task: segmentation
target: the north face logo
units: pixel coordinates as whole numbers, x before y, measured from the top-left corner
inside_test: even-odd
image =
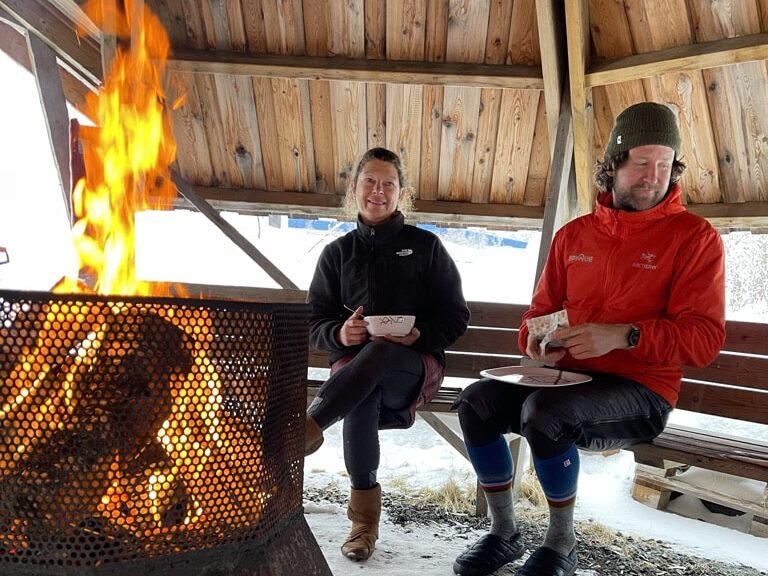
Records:
[[[396,255],[401,256],[409,256],[413,254],[413,250],[411,249],[401,249],[400,251],[396,252]]]

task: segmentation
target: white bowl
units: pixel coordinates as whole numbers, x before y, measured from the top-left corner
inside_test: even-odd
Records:
[[[402,336],[407,335],[413,327],[415,320],[415,316],[411,315],[375,315],[364,317],[368,321],[367,330],[370,335],[375,336],[389,335]]]

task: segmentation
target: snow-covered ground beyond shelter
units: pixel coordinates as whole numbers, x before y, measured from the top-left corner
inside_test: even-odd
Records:
[[[711,514],[698,500],[682,495],[669,506],[707,521],[689,518],[668,512],[654,510],[633,500],[630,495],[634,465],[631,453],[622,452],[609,458],[598,454],[582,453],[576,518],[582,521],[593,520],[625,535],[668,542],[675,551],[729,563],[745,565],[768,572],[768,539],[740,532],[746,518]],[[389,522],[384,511],[377,550],[367,563],[353,563],[340,554],[339,547],[350,527],[345,508],[334,503],[305,501],[305,516],[335,576],[350,576],[365,572],[406,576],[451,576],[453,559],[469,544],[465,539],[448,540],[435,536],[441,529],[440,524],[404,528]],[[380,434],[382,453],[379,480],[384,491],[397,491],[400,486],[438,488],[451,478],[462,485],[475,482],[471,466],[424,422],[420,420],[408,431],[385,431]],[[305,459],[305,487],[321,488],[334,483],[346,490],[347,482],[341,447],[341,426],[337,425],[326,431],[326,441],[319,451]],[[758,490],[755,484],[744,481],[742,490]],[[597,576],[593,571],[578,571],[579,576]]]

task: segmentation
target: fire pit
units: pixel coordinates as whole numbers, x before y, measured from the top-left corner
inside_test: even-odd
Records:
[[[284,574],[300,565],[302,574],[331,574],[302,514],[303,453],[308,307],[297,304],[261,304],[168,298],[117,297],[0,291],[0,574],[210,574],[261,575]]]

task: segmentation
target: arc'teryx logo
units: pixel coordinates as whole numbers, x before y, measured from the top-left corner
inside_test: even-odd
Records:
[[[641,262],[633,262],[632,265],[634,267],[649,270],[656,270],[658,266],[654,263],[657,255],[651,252],[642,252],[640,256]]]
[[[396,251],[396,255],[403,257],[412,255],[414,250],[405,248],[406,249],[402,249],[397,252]]]

